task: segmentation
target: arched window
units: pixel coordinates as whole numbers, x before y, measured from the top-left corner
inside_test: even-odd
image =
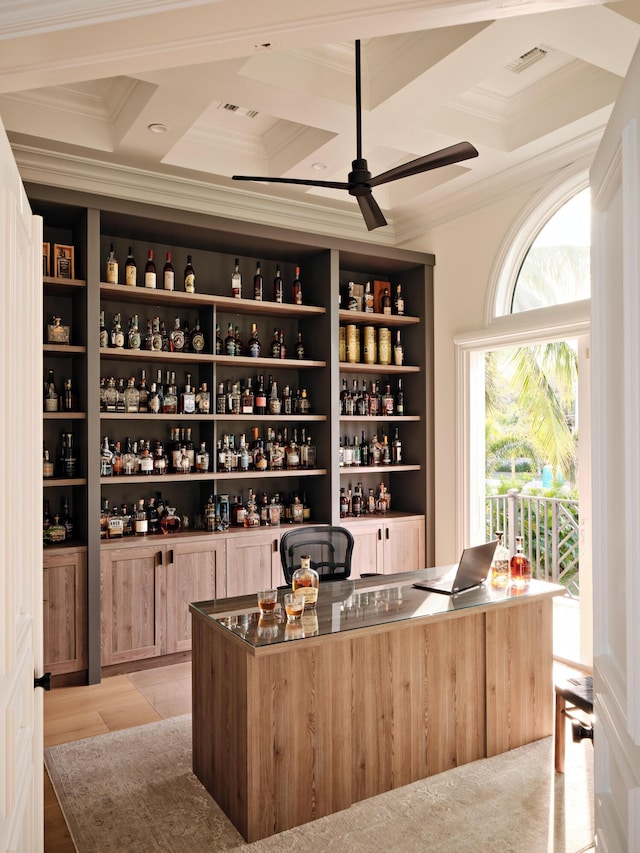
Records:
[[[540,230],[527,252],[519,271],[512,294],[510,310],[512,314],[590,298],[590,192],[588,188],[579,192],[556,211]]]

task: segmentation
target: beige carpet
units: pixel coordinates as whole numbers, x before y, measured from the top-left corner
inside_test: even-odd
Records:
[[[567,745],[567,771],[564,776],[553,773],[553,745],[551,737],[491,759],[481,760],[358,803],[347,810],[248,845],[191,772],[191,716],[187,715],[122,731],[45,749],[45,762],[79,853],[193,853],[238,850],[266,853],[314,853],[336,849],[349,853],[421,853],[428,850],[437,853],[483,853],[576,853],[592,844],[592,744]]]

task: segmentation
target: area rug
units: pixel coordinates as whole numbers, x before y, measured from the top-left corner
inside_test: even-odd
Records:
[[[591,847],[593,837],[592,744],[568,744],[566,775],[553,773],[553,738],[547,738],[490,759],[480,760],[356,804],[346,810],[248,845],[191,771],[191,715],[187,715],[46,749],[45,763],[78,853],[207,853],[238,850],[248,853],[316,853],[338,847],[344,853],[423,853],[456,853],[486,851],[495,853],[577,853]]]

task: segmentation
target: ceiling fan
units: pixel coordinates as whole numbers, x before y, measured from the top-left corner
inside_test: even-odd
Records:
[[[356,198],[368,230],[386,225],[387,221],[372,194],[372,188],[383,184],[455,163],[478,156],[476,148],[468,142],[461,142],[395,167],[376,176],[372,176],[368,169],[367,159],[362,159],[360,40],[355,41],[356,118],[356,159],[352,161],[352,169],[346,182],[232,175],[232,180],[257,181],[338,189],[343,189]]]

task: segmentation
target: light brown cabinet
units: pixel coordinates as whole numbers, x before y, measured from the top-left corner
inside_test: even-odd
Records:
[[[86,627],[87,621],[87,576],[86,549],[64,549],[53,552],[45,551],[43,559],[43,588],[44,618],[43,622],[44,666],[53,676],[84,670],[87,666]]]
[[[354,550],[352,562],[352,577],[356,578],[367,572],[390,574],[425,568],[424,516],[403,516],[398,518],[350,519],[342,523],[351,531],[354,538]]]
[[[279,547],[282,528],[273,528],[267,532],[250,531],[244,536],[230,536],[227,543],[227,571],[226,575],[227,585],[227,597],[250,594],[261,588],[282,585],[284,581],[280,564]]]

